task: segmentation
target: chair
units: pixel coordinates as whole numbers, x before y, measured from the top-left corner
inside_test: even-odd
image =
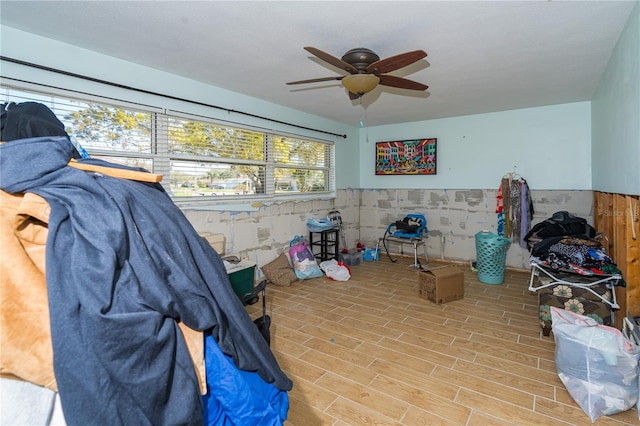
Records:
[[[395,243],[401,245],[401,255],[403,252],[403,244],[412,244],[414,251],[414,261],[413,268],[422,269],[417,253],[418,247],[423,245],[426,263],[428,263],[428,256],[425,241],[428,232],[426,217],[422,214],[411,213],[406,215],[403,220],[394,222],[388,226],[383,237],[379,239],[376,249],[380,248],[378,243],[382,242],[388,257],[391,261],[395,263],[397,259],[392,258],[389,252],[388,243]]]

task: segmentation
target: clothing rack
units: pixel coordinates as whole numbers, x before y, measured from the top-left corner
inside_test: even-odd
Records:
[[[504,175],[503,174],[503,179],[515,180],[519,180],[523,179],[521,175],[519,175],[516,171],[517,166],[513,166],[513,171],[509,172]]]
[[[503,175],[498,190],[496,204],[497,224],[497,230],[499,235],[511,238],[523,248],[527,248],[526,242],[521,239],[528,232],[534,211],[529,187],[527,182],[517,171],[517,166],[513,165],[513,170]]]

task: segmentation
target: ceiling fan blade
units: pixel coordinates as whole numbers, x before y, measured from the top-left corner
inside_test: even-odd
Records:
[[[382,85],[399,88],[413,90],[421,90],[423,91],[428,89],[428,86],[417,82],[399,77],[388,75],[377,75],[380,79],[379,85]]]
[[[335,76],[333,77],[329,77],[310,79],[297,81],[289,82],[285,83],[288,85],[302,84],[320,82],[335,80],[341,80],[345,77],[341,76]]]
[[[422,50],[417,50],[408,52],[380,60],[369,65],[365,71],[375,74],[381,74],[391,72],[409,65],[427,56],[427,53]]]
[[[358,71],[355,67],[348,63],[343,61],[342,60],[331,55],[316,48],[312,47],[304,47],[305,50],[326,62],[338,68],[346,71],[352,74],[358,73]]]

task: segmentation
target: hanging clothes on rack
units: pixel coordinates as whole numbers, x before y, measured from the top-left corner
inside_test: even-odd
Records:
[[[512,226],[511,227],[511,232],[509,236],[512,238],[512,241],[519,241],[520,237],[520,222],[521,212],[520,208],[521,204],[520,195],[520,187],[519,180],[511,179],[509,189],[510,205],[509,214]]]
[[[510,177],[503,177],[501,181],[501,186],[500,186],[503,197],[504,221],[504,237],[510,237],[511,233],[511,221],[509,213],[510,209],[510,199],[509,195],[510,191]]]
[[[533,216],[533,205],[529,188],[525,179],[515,172],[509,172],[502,177],[498,192],[496,204],[497,224],[498,234],[511,239],[522,247],[527,249],[527,243],[523,239],[529,229]]]
[[[502,184],[498,189],[497,199],[496,203],[497,225],[497,232],[499,236],[504,236],[505,221],[504,206],[504,199],[502,189]]]
[[[520,182],[521,204],[520,234],[519,245],[523,248],[528,249],[528,244],[525,238],[529,231],[533,217],[534,211],[530,190],[525,179],[521,177]]]

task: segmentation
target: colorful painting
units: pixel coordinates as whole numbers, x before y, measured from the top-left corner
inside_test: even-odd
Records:
[[[437,138],[431,138],[429,139],[422,139],[376,143],[376,175],[436,175],[436,150]]]

